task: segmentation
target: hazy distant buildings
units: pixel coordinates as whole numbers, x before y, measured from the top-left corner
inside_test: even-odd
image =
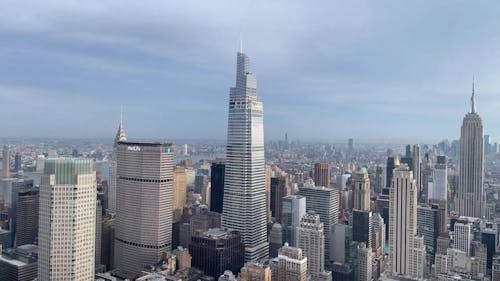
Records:
[[[76,280],[84,281],[93,280],[95,271],[95,245],[96,175],[93,169],[92,159],[58,158],[45,160],[44,171],[40,188],[38,268],[38,281],[61,280]]]
[[[264,136],[263,111],[262,101],[258,97],[256,91],[257,86],[255,75],[249,71],[249,58],[240,50],[237,55],[236,86],[230,89],[227,139],[226,162],[224,185],[223,216],[223,225],[228,228],[238,230],[242,235],[245,246],[245,260],[248,261],[263,258],[268,255],[267,228],[267,217],[265,179]]]
[[[485,217],[485,196],[483,184],[484,171],[483,160],[484,155],[483,146],[483,130],[482,119],[476,112],[474,94],[474,84],[473,86],[471,100],[471,111],[464,117],[461,129],[459,165],[459,179],[457,197],[455,200],[456,207],[455,208],[461,216],[465,216],[481,218]]]
[[[348,141],[348,153],[351,154],[353,153],[354,149],[354,140],[353,138],[349,138]]]
[[[14,162],[14,171],[17,173],[22,170],[22,158],[20,153],[18,151],[15,155]]]
[[[114,262],[119,276],[133,278],[138,276],[145,267],[157,263],[166,252],[170,251],[172,243],[172,219],[173,191],[173,160],[172,145],[168,143],[154,143],[118,142],[116,149],[117,163],[116,223],[114,253]]]
[[[417,189],[421,192],[421,158],[420,147],[418,144],[414,144],[413,147],[412,153],[413,165],[413,172],[414,178],[416,182]]]
[[[282,204],[281,223],[283,230],[283,242],[287,242],[291,246],[297,247],[297,229],[303,216],[305,215],[306,211],[306,197],[299,195],[292,195],[282,198]]]
[[[3,148],[2,155],[3,155],[2,176],[4,178],[9,178],[10,176],[10,152],[9,147],[5,145]]]
[[[316,186],[319,186],[330,187],[331,173],[331,167],[329,163],[315,163],[314,168],[314,181]]]

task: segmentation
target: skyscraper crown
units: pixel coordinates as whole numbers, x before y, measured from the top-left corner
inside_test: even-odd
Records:
[[[474,82],[473,80],[472,87],[471,104],[471,112],[472,114],[476,113],[475,102],[475,97],[474,86]]]
[[[117,133],[115,139],[115,143],[127,141],[127,139],[124,131],[123,124],[122,112],[121,111],[120,117],[120,121]]]

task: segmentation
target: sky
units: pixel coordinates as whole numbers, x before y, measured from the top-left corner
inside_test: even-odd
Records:
[[[257,93],[264,101],[265,139],[281,139],[287,131],[290,139],[340,139],[349,137],[371,139],[410,138],[439,140],[459,138],[462,117],[468,112],[473,76],[475,81],[477,111],[482,117],[485,130],[495,140],[500,140],[500,2],[496,1],[254,1],[131,1],[125,0],[107,1],[28,1],[2,0],[0,4],[0,137],[67,137],[74,138],[115,137],[122,105],[126,134],[133,138],[196,139],[225,139],[227,127],[227,106],[229,90],[235,83],[236,54],[241,36],[244,51],[250,58],[250,70],[257,75]]]

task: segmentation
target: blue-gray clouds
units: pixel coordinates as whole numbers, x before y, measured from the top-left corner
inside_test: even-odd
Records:
[[[243,49],[250,57],[252,71],[257,74],[259,95],[264,101],[266,139],[278,138],[288,131],[291,138],[418,138],[437,139],[458,137],[462,116],[467,112],[472,76],[476,76],[477,107],[485,125],[485,132],[498,139],[500,122],[499,68],[500,24],[500,4],[492,1],[270,1],[23,1],[0,1],[0,131],[3,136],[114,137],[121,104],[125,109],[125,126],[128,136],[138,138],[225,138],[228,91],[235,81],[235,62],[240,32],[243,39]]]

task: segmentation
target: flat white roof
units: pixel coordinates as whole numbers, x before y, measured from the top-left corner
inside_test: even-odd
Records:
[[[0,255],[0,261],[2,261],[18,267],[27,265],[27,263],[20,261],[16,259],[10,259],[4,258],[4,257]]]

